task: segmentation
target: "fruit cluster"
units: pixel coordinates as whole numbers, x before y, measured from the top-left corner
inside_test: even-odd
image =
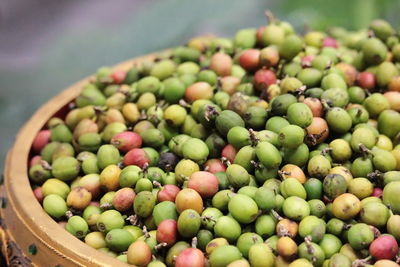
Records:
[[[127,71],[114,71],[107,67],[100,68],[94,78],[85,85],[64,118],[53,117],[37,135],[33,143],[29,174],[34,194],[46,212],[70,233],[94,248],[122,261],[139,266],[231,266],[278,266],[303,267],[398,266],[398,241],[400,237],[400,100],[400,39],[391,25],[382,20],[374,20],[366,30],[350,32],[340,28],[333,28],[326,32],[311,31],[302,36],[296,34],[289,23],[277,20],[269,14],[269,24],[260,28],[240,30],[233,39],[210,37],[193,38],[186,45],[158,54],[156,58],[133,66]]]

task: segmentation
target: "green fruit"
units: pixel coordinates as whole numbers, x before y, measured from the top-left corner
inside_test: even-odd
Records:
[[[259,187],[261,188],[256,189],[254,197],[254,199],[259,209],[269,211],[274,208],[275,208],[275,201],[276,195],[274,191],[268,188],[263,187]]]
[[[378,86],[383,87],[387,87],[387,86],[392,79],[397,76],[398,76],[399,72],[396,66],[391,62],[383,62],[378,66],[376,75],[377,81]]]
[[[394,138],[400,131],[400,114],[397,112],[393,110],[385,110],[380,113],[380,114],[378,118],[378,129],[380,133],[385,135],[390,138]]]
[[[257,157],[264,166],[268,168],[274,168],[279,167],[282,161],[282,157],[278,149],[270,143],[265,141],[257,144],[256,149],[256,153]]]
[[[56,219],[59,219],[63,217],[67,211],[67,206],[65,201],[61,196],[53,194],[50,194],[45,197],[43,201],[43,207],[46,212],[47,213],[51,216]]]
[[[283,149],[282,153],[283,151],[284,162],[290,164],[294,164],[298,166],[304,166],[307,162],[309,158],[309,149],[307,145],[305,144],[301,144],[301,145],[294,149]]]
[[[329,129],[337,133],[345,133],[349,131],[352,125],[352,120],[349,114],[343,109],[339,107],[335,107],[333,108],[328,110],[328,111],[325,117],[329,127]]]
[[[296,125],[289,125],[284,127],[280,130],[278,138],[283,147],[287,148],[292,149],[296,148],[302,144],[305,136],[305,131],[300,127]]]
[[[235,47],[241,48],[244,49],[252,48],[255,46],[256,42],[256,30],[251,28],[247,29],[245,29],[239,30],[236,34],[234,38],[234,43]]]
[[[103,169],[109,165],[114,165],[119,163],[120,159],[120,155],[119,150],[112,145],[102,145],[99,149],[97,153],[97,157],[98,167],[101,169]]]
[[[250,247],[249,252],[249,261],[251,265],[251,266],[258,267],[273,267],[275,262],[275,257],[270,247],[265,243],[258,243],[260,244],[255,244]]]
[[[312,88],[319,85],[321,81],[323,76],[322,71],[319,70],[315,68],[304,68],[299,71],[296,76],[303,84],[309,88],[306,92],[306,95],[309,94],[314,97],[318,97],[322,94],[323,90],[319,88]]]
[[[272,116],[274,117],[269,118],[266,123],[265,129],[276,133],[278,134],[281,129],[286,126],[290,124],[285,118],[277,116]]]
[[[155,204],[156,200],[155,197],[151,192],[147,191],[140,191],[136,196],[134,200],[134,204],[133,206],[135,214],[136,214],[141,217],[147,217],[152,214]]]
[[[250,176],[245,168],[237,164],[230,164],[226,170],[226,174],[229,182],[233,187],[238,188],[239,188],[248,184],[250,180]]]
[[[32,182],[39,184],[41,184],[51,177],[51,172],[48,170],[44,169],[42,165],[40,164],[36,164],[29,168],[29,177]]]
[[[213,230],[217,220],[224,215],[223,214],[219,209],[213,207],[209,207],[204,210],[201,215],[201,221],[202,227],[206,228],[206,229],[211,231]]]
[[[233,218],[239,222],[240,223],[247,224],[252,222],[257,218],[258,214],[258,207],[256,203],[251,197],[245,195],[239,194],[237,194],[231,198],[228,205],[228,209]]]
[[[347,90],[347,85],[345,81],[342,76],[336,73],[331,73],[325,76],[324,76],[321,82],[321,88],[325,90],[331,89],[332,88],[336,88],[340,89]]]
[[[358,250],[360,250],[364,248],[368,248],[369,244],[374,240],[374,234],[372,230],[367,224],[362,223],[358,223],[350,227],[348,234],[348,239],[349,243],[353,249]]]
[[[318,199],[311,199],[313,200],[309,200],[308,203],[310,207],[310,215],[313,215],[318,217],[321,218],[326,214],[326,207],[323,201],[322,201]]]
[[[287,112],[289,107],[297,102],[297,100],[295,96],[291,94],[284,94],[274,97],[270,104],[271,106],[271,110],[272,114],[281,116],[286,115]],[[267,128],[266,128],[266,129],[270,130]]]
[[[67,224],[65,225],[65,229],[70,233],[78,238],[84,238],[89,231],[89,229],[88,225],[84,219],[82,217],[78,216],[73,216],[69,218]]]
[[[163,80],[167,78],[173,74],[175,72],[176,66],[175,62],[169,59],[165,59],[158,62],[153,65],[151,70],[150,75],[155,77],[161,80]]]
[[[178,217],[176,209],[175,203],[170,201],[163,201],[155,205],[152,214],[155,224],[158,226],[162,221],[166,219],[170,219],[177,220]]]
[[[114,251],[120,252],[127,251],[127,250],[130,245],[130,244],[134,242],[133,236],[127,230],[121,229],[114,229],[110,231],[106,234],[105,240],[108,248],[109,248]]]
[[[320,199],[322,195],[323,186],[321,181],[315,178],[309,178],[304,185],[307,195],[307,199]]]
[[[64,182],[60,180],[53,178],[47,180],[46,181],[42,186],[42,193],[44,197],[45,197],[52,194],[58,195],[64,199],[66,199],[70,191],[70,187]]]
[[[275,233],[276,223],[277,222],[275,218],[269,215],[260,215],[255,222],[255,232],[259,235],[265,239],[266,238],[271,236]]]
[[[52,172],[53,176],[61,180],[65,181],[69,181],[75,178],[76,178],[79,173],[80,169],[80,165],[77,159],[76,158],[67,156],[69,157],[61,157],[56,159],[52,164]]]
[[[232,128],[231,128],[228,133],[227,136],[228,143],[229,143],[235,147],[237,149],[239,149],[247,145],[249,145],[251,144],[250,135],[249,131],[245,128],[240,126],[236,126]]]
[[[347,91],[341,88],[330,88],[323,92],[321,96],[321,100],[323,100],[334,107],[340,107],[342,108],[346,106],[349,102],[349,95]]]
[[[306,199],[307,195],[305,188],[302,185],[296,178],[287,178],[282,181],[282,182],[280,186],[280,191],[283,197],[287,198],[291,196],[296,196],[303,199]]]
[[[390,109],[390,105],[388,101],[382,94],[378,93],[373,93],[364,100],[363,104],[364,106],[367,110],[371,117],[376,117],[385,110]]]
[[[400,212],[400,198],[399,200],[398,196],[400,193],[400,181],[393,181],[395,182],[391,182],[384,187],[383,194],[383,203],[389,207],[396,214]]]
[[[71,131],[66,124],[59,124],[50,129],[51,133],[51,140],[54,142],[59,142],[70,143],[72,140],[72,136],[73,138]]]
[[[145,77],[139,80],[137,84],[137,92],[140,94],[147,93],[151,93],[156,94],[159,90],[161,86],[161,82],[160,81],[157,77],[149,76],[147,77]]]
[[[283,42],[279,48],[279,53],[281,57],[287,60],[292,60],[296,55],[302,51],[304,44],[303,40],[297,35],[293,34],[285,38]]]
[[[321,178],[326,176],[331,168],[331,164],[329,160],[325,157],[322,155],[317,155],[315,156],[314,156],[309,160],[307,169],[310,176],[313,177]]]
[[[243,233],[238,239],[236,245],[237,247],[245,258],[248,258],[249,251],[252,246],[253,245],[259,243],[263,243],[263,240],[258,234],[249,232],[247,233]]]
[[[387,53],[387,49],[385,45],[384,45],[382,41],[376,38],[371,38],[367,40],[366,40],[363,45],[362,47],[363,57],[366,63],[370,65],[376,65],[382,62],[383,62],[386,57]]]
[[[101,232],[106,233],[114,229],[119,229],[123,227],[125,223],[121,213],[115,210],[107,210],[100,214],[100,215],[97,221],[97,227]]]
[[[360,212],[360,217],[361,221],[367,224],[372,225],[376,227],[381,227],[385,226],[388,220],[390,215],[389,210],[384,204],[380,203],[369,202],[362,205],[362,208]]]
[[[329,261],[328,267],[336,267],[340,266],[347,267],[351,267],[351,261],[348,257],[343,254],[339,253],[335,253],[337,254],[332,255]]]
[[[235,193],[230,190],[226,189],[227,190],[222,190],[216,193],[212,199],[212,203],[213,207],[214,207],[220,210],[220,211],[224,211],[228,210],[228,204],[231,198],[232,197],[233,197]]]
[[[244,128],[245,124],[242,118],[236,113],[232,111],[228,110],[223,110],[217,117],[215,121],[215,125],[217,130],[224,136],[226,136],[230,129],[234,127],[235,126],[240,126]]]
[[[309,245],[308,245],[304,242],[300,244],[298,248],[299,252],[299,256],[300,258],[304,258],[308,260],[313,263],[313,266],[322,266],[323,263],[325,259],[325,254],[321,247],[317,244],[311,241]],[[298,265],[301,266],[306,266],[304,265]],[[312,253],[309,252],[312,251]]]
[[[225,238],[226,239],[230,242],[235,242],[240,235],[242,230],[240,225],[236,220],[231,217],[225,216],[221,216],[217,221],[214,227],[214,231],[216,235],[216,236]]]
[[[141,136],[143,140],[144,145],[152,147],[157,148],[163,145],[165,141],[165,138],[162,132],[158,129],[147,129],[141,133]]]
[[[186,209],[180,214],[177,223],[178,233],[184,237],[189,238],[196,236],[200,228],[201,224],[201,219],[199,214],[194,210],[190,209]]]
[[[297,221],[301,221],[302,219],[310,214],[310,208],[307,202],[303,199],[296,196],[293,196],[286,198],[283,204],[282,209],[285,216],[289,218]]]
[[[254,164],[252,163],[256,158],[255,148],[251,146],[245,146],[241,148],[236,155],[234,160],[234,164],[237,164],[245,168],[247,171],[252,172],[254,168]]]
[[[240,251],[237,247],[230,245],[223,245],[225,246],[220,246],[214,249],[211,254],[209,258],[209,263],[211,267],[223,267],[228,265],[232,262],[233,262],[242,258],[242,255]]]
[[[207,145],[201,140],[196,138],[190,138],[183,144],[182,148],[182,152],[184,157],[192,160],[198,162],[204,162],[208,156],[209,152]]]
[[[318,243],[322,240],[325,234],[326,230],[326,225],[325,221],[315,216],[307,216],[300,221],[299,228],[299,233],[302,238],[309,236],[311,237],[311,241]]]
[[[323,189],[326,196],[330,199],[334,199],[338,196],[346,192],[347,190],[347,183],[345,179],[342,175],[338,174],[329,174],[324,178],[323,185]]]

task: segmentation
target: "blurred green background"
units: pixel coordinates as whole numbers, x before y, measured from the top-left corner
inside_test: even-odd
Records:
[[[154,0],[116,0],[112,1],[94,0],[81,1],[77,0],[62,1],[42,0],[0,1],[0,127],[1,131],[0,154],[0,168],[3,168],[5,153],[11,146],[19,129],[38,107],[69,85],[96,71],[99,66],[115,64],[126,59],[180,44],[197,35],[210,33],[223,36],[233,36],[236,31],[245,27],[257,27],[266,23],[264,12],[268,8],[279,18],[291,22],[299,32],[303,32],[305,28],[322,29],[335,25],[355,30],[367,26],[371,19],[379,17],[388,19],[397,29],[399,25],[398,14],[400,10],[400,0],[298,0]]]

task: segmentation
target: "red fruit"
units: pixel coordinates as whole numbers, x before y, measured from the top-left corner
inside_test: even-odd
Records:
[[[218,76],[227,76],[231,74],[231,70],[233,63],[232,58],[228,55],[224,53],[220,52],[216,52],[211,58],[210,63],[210,69],[214,71]]]
[[[204,170],[209,172],[213,174],[214,174],[217,172],[224,172],[226,169],[226,167],[220,159],[210,159],[206,161],[204,165]]]
[[[124,131],[113,136],[110,143],[123,152],[127,152],[132,149],[136,148],[140,148],[142,144],[142,139],[140,135],[134,132],[128,131]]]
[[[98,198],[96,197],[100,195],[101,188],[100,181],[100,176],[96,174],[91,174],[83,176],[80,180],[79,179],[78,185],[86,189],[91,193],[93,198]]]
[[[275,84],[277,80],[276,77],[275,73],[273,71],[266,69],[261,69],[257,71],[254,76],[254,82],[255,88],[261,91],[267,89],[271,84]]]
[[[131,150],[124,156],[123,160],[123,164],[126,166],[131,165],[135,165],[141,167],[139,168],[143,168],[146,164],[150,164],[151,161],[144,149],[139,148],[135,148]]]
[[[223,148],[221,153],[221,157],[225,157],[227,159],[232,163],[233,163],[237,153],[237,151],[230,143]]]
[[[329,47],[338,48],[338,45],[336,39],[335,39],[331,37],[325,37],[323,40],[322,46],[325,47]]]
[[[167,245],[172,245],[176,242],[177,238],[177,223],[175,220],[171,219],[165,219],[158,225],[156,233],[156,238],[158,243],[167,243]]]
[[[100,203],[97,201],[91,201],[89,205],[90,206],[100,207]]]
[[[40,153],[44,146],[50,142],[50,138],[51,134],[50,130],[41,130],[36,136],[32,144],[33,151],[34,150],[36,153]]]
[[[278,50],[276,47],[270,46],[265,48],[260,51],[260,65],[267,67],[269,67],[276,66],[279,62],[280,59]]]
[[[398,251],[399,248],[396,240],[392,235],[384,234],[375,239],[371,244],[369,248],[370,255],[373,257],[378,260],[385,259],[393,259],[396,255]]]
[[[266,26],[262,26],[258,28],[256,32],[256,36],[257,44],[261,46],[262,46],[263,42],[263,38],[262,37],[265,30]]]
[[[36,199],[41,203],[42,203],[44,197],[42,192],[42,188],[40,187],[36,187],[33,191],[33,193]]]
[[[243,52],[242,53],[239,58],[239,63],[241,67],[248,71],[254,71],[259,68],[260,62],[260,50],[256,49],[248,49]]]
[[[304,99],[303,102],[305,104],[311,109],[313,116],[314,117],[322,117],[323,113],[323,107],[321,102],[318,98],[308,97]]]
[[[373,189],[373,191],[372,196],[381,198],[382,196],[383,190],[380,188],[377,187]]]
[[[111,77],[113,81],[113,83],[117,84],[121,84],[125,79],[126,75],[126,72],[124,71],[116,71],[111,74]]]
[[[187,187],[192,189],[198,192],[202,197],[206,198],[211,197],[218,192],[218,181],[217,177],[213,174],[209,172],[203,171],[197,171],[192,174],[189,179]]]
[[[194,102],[195,100],[204,99],[211,99],[213,96],[213,87],[209,84],[205,82],[197,82],[193,84],[186,88],[185,93],[185,99],[190,102]]]
[[[178,193],[175,200],[176,208],[179,214],[180,213],[187,209],[192,209],[196,211],[197,213],[201,214],[203,210],[203,201],[199,193],[196,191],[190,188],[184,188]]]
[[[359,86],[365,89],[369,89],[370,90],[375,88],[376,84],[376,79],[375,75],[369,72],[360,72],[357,78],[357,82]]]
[[[180,189],[179,187],[175,185],[167,184],[168,185],[164,185],[158,193],[157,197],[159,202],[166,201],[176,202],[175,201],[176,195],[179,193]]]
[[[152,253],[150,248],[148,244],[145,241],[141,240],[137,240],[131,244],[128,249],[127,256],[127,260],[129,265],[130,264],[141,267],[147,266],[151,261],[152,257]]]
[[[121,211],[126,211],[130,209],[132,209],[133,203],[136,196],[136,194],[132,188],[130,188],[126,187],[126,188],[119,189],[115,194],[114,198],[113,199],[113,205],[116,210]]]
[[[176,267],[204,267],[205,265],[205,258],[201,250],[200,250],[196,248],[186,248],[176,257],[175,264]]]
[[[241,81],[240,79],[234,76],[225,76],[220,79],[220,86],[222,91],[226,92],[231,95],[235,93],[237,88]]]
[[[36,155],[32,157],[29,163],[29,167],[33,167],[32,166],[37,164],[41,164],[41,161],[42,159],[40,155]]]
[[[301,65],[304,67],[310,67],[312,64],[313,59],[314,61],[315,56],[313,55],[307,55],[301,58]]]

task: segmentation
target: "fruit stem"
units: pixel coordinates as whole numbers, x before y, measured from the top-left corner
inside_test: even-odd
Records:
[[[265,13],[265,15],[267,19],[268,23],[273,23],[277,21],[277,19],[276,18],[270,10],[266,10]]]
[[[204,116],[207,121],[210,121],[210,119],[213,115],[217,115],[218,117],[219,113],[215,108],[216,107],[214,107],[210,105],[206,105],[205,115]]]
[[[68,210],[69,211],[66,211],[65,215],[68,219],[72,217],[73,215],[72,211]]]
[[[183,106],[181,107],[189,108],[192,106],[184,100],[182,99],[179,100],[179,105]]]
[[[256,137],[256,132],[252,129],[250,127],[249,132],[251,144],[254,147],[258,144],[259,140],[260,139]]]
[[[147,227],[145,226],[143,226],[142,231],[145,237],[146,238],[150,238],[151,237],[148,231],[147,232]]]
[[[362,267],[366,265],[372,257],[370,256],[366,257],[368,258],[363,259],[359,259],[355,260],[352,264],[352,267]]]
[[[271,213],[276,219],[280,221],[284,219],[284,218],[277,213],[273,208],[271,211]]]
[[[197,248],[197,246],[198,242],[197,237],[193,237],[191,244],[192,248]]]
[[[314,256],[315,250],[312,246],[311,241],[312,241],[312,237],[308,235],[308,237],[307,235],[304,239],[307,249],[307,252],[312,255],[311,260],[313,264],[317,261],[317,259],[315,255]]]
[[[40,162],[43,169],[50,171],[52,169],[50,164],[46,161],[45,160],[41,160]]]
[[[155,181],[153,181],[153,185],[157,188],[162,188],[162,186],[159,182]]]
[[[223,163],[224,164],[227,166],[231,165],[231,162],[225,157],[221,157],[221,160]]]
[[[100,205],[100,208],[104,210],[107,210],[112,208],[112,205],[109,203],[104,203]]]

